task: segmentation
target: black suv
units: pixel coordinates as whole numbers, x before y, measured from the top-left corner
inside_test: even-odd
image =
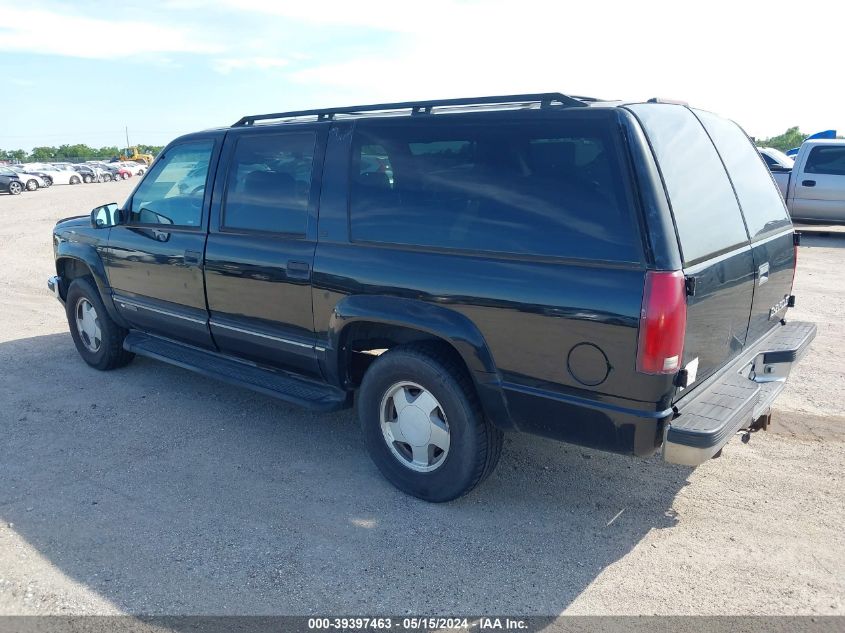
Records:
[[[87,217],[59,221],[54,232],[56,271],[48,286],[66,306],[71,333],[82,359],[97,369],[119,368],[139,353],[324,412],[352,405],[354,393],[366,448],[384,476],[403,491],[430,501],[445,501],[466,493],[492,472],[501,452],[504,431],[521,431],[620,453],[647,456],[660,449],[666,461],[695,466],[716,455],[737,431],[762,427],[789,372],[816,334],[814,324],[786,321],[796,261],[794,232],[782,199],[760,155],[737,124],[682,104],[608,102],[553,93],[376,105],[246,116],[231,127],[181,136],[165,149],[125,203],[100,206]]]

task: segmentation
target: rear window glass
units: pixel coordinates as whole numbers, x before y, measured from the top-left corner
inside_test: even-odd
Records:
[[[441,248],[634,262],[640,260],[640,241],[612,125],[608,121],[582,120],[474,123],[443,121],[359,124],[355,132],[351,208],[352,238],[358,240]]]
[[[748,231],[752,238],[770,231],[788,226],[791,222],[779,191],[764,163],[760,159],[759,153],[743,131],[733,122],[710,113],[696,110],[695,112],[709,134],[727,169],[732,182],[748,227]]]
[[[810,173],[824,175],[845,175],[845,146],[816,146],[810,151],[804,171]]]
[[[701,124],[692,112],[684,106],[666,104],[642,104],[629,107],[640,120],[652,146],[668,192],[685,262],[689,263],[747,241],[747,235],[735,194],[716,149]]]

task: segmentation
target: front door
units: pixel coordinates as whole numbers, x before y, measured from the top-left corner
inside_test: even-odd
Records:
[[[106,260],[107,272],[117,308],[131,325],[144,331],[204,347],[214,347],[208,327],[202,264],[206,238],[207,210],[211,198],[209,168],[217,158],[216,141],[211,138],[199,138],[168,147],[124,206],[122,215],[123,223],[111,229]]]
[[[315,375],[319,373],[316,357],[311,290],[311,276],[315,245],[319,179],[327,123],[293,127],[281,132],[250,129],[229,131],[224,147],[225,177],[218,179],[206,252],[206,287],[211,332],[220,351],[261,363]]]
[[[799,179],[795,182],[792,212],[794,217],[798,218],[834,222],[842,222],[845,218],[845,144],[820,144],[813,147],[803,159],[803,165],[795,164],[792,174]]]

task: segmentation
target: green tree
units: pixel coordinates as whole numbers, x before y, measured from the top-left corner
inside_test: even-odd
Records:
[[[56,160],[57,149],[54,147],[41,146],[33,148],[29,158],[32,162],[50,162]]]
[[[808,135],[801,132],[797,126],[790,128],[780,135],[765,139],[756,139],[757,146],[764,147],[772,147],[783,151],[800,146]]]

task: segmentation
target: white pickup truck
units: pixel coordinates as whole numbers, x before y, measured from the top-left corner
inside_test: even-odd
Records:
[[[791,170],[769,164],[772,174],[780,189],[793,220],[803,220],[827,222],[845,222],[845,139],[812,139],[803,143],[795,159],[795,163]]]

